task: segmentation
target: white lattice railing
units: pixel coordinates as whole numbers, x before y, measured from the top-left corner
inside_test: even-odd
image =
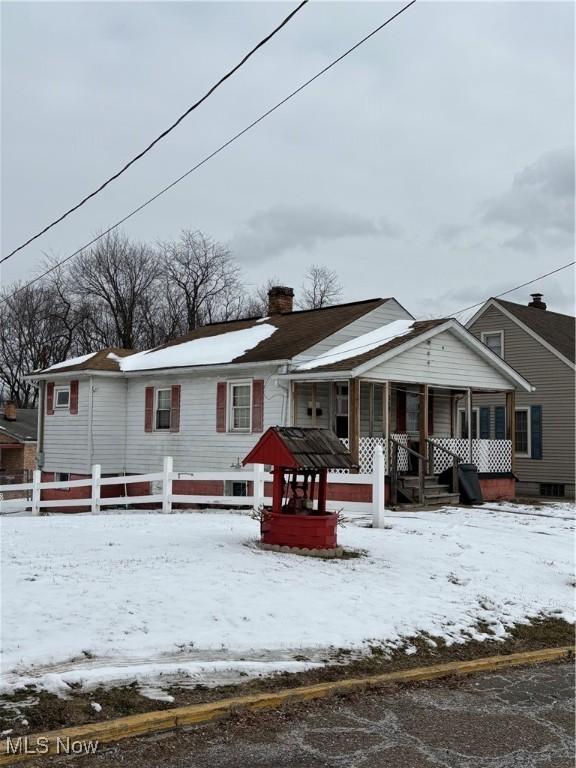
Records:
[[[479,472],[511,472],[511,440],[501,440],[473,439],[472,444],[472,463],[477,466]],[[384,457],[384,464],[388,475],[388,455],[386,441],[384,437],[361,437],[359,443],[359,461],[361,473],[372,473],[374,449],[377,445],[382,446]],[[469,462],[469,447],[467,439],[445,438],[433,438],[434,443],[445,448],[458,455],[464,464]],[[452,466],[452,457],[437,448],[434,452],[434,474],[437,474]],[[409,468],[409,453],[398,448],[398,472],[406,472]],[[403,445],[408,446],[408,435],[404,433],[392,433],[392,437]],[[341,442],[349,448],[349,440],[341,438]],[[348,470],[331,470],[336,473],[348,473]]]
[[[384,464],[388,474],[388,461],[386,439],[383,437],[361,437],[359,443],[359,464],[361,473],[372,473],[373,465],[374,448],[378,445],[382,447],[384,455]],[[408,452],[398,449],[398,469],[402,472],[408,470]],[[408,435],[403,433],[393,433],[391,436],[403,445],[408,446]],[[348,449],[350,440],[341,438],[341,441]],[[347,473],[349,470],[333,470],[342,473]]]
[[[511,472],[512,442],[509,440],[472,439],[472,463],[476,465],[479,472]],[[458,455],[463,462],[469,462],[469,439],[445,438],[433,438],[434,443],[445,448]],[[452,466],[452,457],[440,450],[434,450],[434,474],[439,473]]]

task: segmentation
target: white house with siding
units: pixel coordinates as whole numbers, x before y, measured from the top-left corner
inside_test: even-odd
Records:
[[[171,455],[178,473],[236,468],[266,428],[273,425],[319,426],[332,429],[347,444],[362,470],[370,470],[374,445],[383,445],[389,475],[399,475],[400,491],[409,498],[413,487],[410,476],[425,459],[427,474],[437,475],[452,463],[452,454],[476,464],[485,480],[512,478],[514,436],[509,422],[501,439],[484,440],[468,429],[477,395],[500,392],[511,402],[517,390],[529,393],[533,386],[514,369],[454,319],[418,321],[393,298],[381,298],[307,311],[292,311],[293,289],[278,287],[270,291],[268,316],[204,326],[158,348],[136,353],[126,350],[106,349],[30,374],[40,387],[38,462],[45,475],[61,479],[89,475],[92,464],[100,464],[104,475],[136,474],[157,471],[165,455]],[[430,495],[442,496],[442,490],[431,488]]]

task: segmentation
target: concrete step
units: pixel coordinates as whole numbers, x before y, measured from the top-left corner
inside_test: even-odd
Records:
[[[438,493],[440,494],[425,495],[424,501],[427,503],[442,504],[459,503],[460,497],[460,493]]]
[[[434,490],[439,489],[448,490],[450,485],[446,484],[440,484],[436,482],[426,481],[424,484],[424,489]],[[419,487],[419,482],[413,482],[405,483],[401,482],[398,487],[416,491]]]

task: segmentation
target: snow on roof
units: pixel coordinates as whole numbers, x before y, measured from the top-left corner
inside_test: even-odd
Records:
[[[94,356],[97,353],[91,353],[84,355],[73,358],[68,359],[59,363],[53,365],[43,370],[43,372],[51,371],[75,365],[79,365],[85,362]]]
[[[415,322],[413,319],[399,319],[338,345],[328,352],[299,365],[296,370],[301,371],[309,370],[318,367],[332,364],[370,351],[410,332]]]
[[[110,353],[108,357],[115,360],[122,371],[137,371],[155,369],[229,363],[271,336],[277,329],[274,325],[264,323],[259,325],[214,336],[205,337],[142,352],[123,358]]]

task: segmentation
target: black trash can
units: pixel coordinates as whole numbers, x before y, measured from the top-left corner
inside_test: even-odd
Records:
[[[458,471],[459,486],[460,498],[460,502],[466,504],[483,504],[483,498],[479,481],[477,466],[473,464],[458,464]]]

